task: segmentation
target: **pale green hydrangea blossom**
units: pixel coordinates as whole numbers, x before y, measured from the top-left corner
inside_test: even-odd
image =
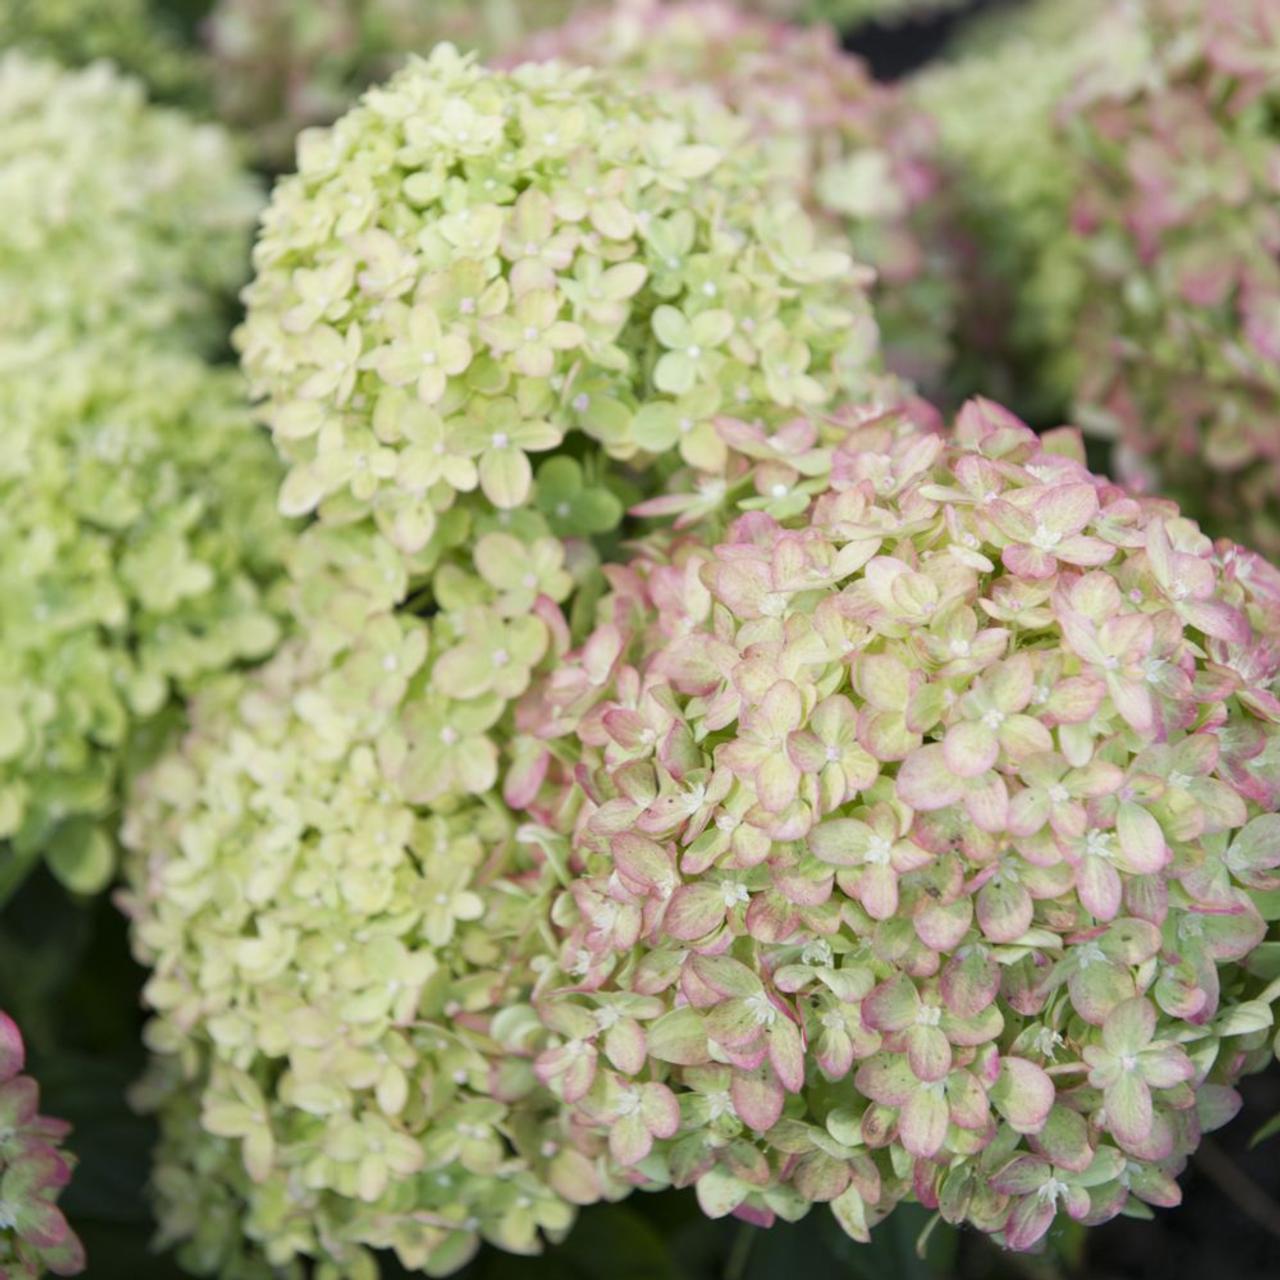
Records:
[[[251,420],[241,378],[233,371],[213,371],[189,356],[148,351],[108,352],[91,345],[0,379],[0,414],[5,424],[6,450],[0,462],[0,750],[0,840],[11,842],[0,858],[0,884],[7,893],[41,852],[68,885],[86,891],[102,886],[112,870],[110,826],[122,760],[145,750],[168,721],[174,698],[196,687],[206,675],[269,652],[279,633],[270,592],[286,529],[273,504],[280,473],[268,441]]]
[[[429,627],[419,619],[382,612],[366,623],[360,640],[338,658],[293,644],[254,677],[230,677],[197,703],[185,746],[141,781],[125,828],[137,954],[154,969],[145,994],[156,1015],[146,1034],[159,1066],[143,1100],[160,1108],[166,1132],[155,1179],[163,1238],[183,1242],[182,1262],[201,1274],[297,1273],[303,1258],[319,1259],[319,1278],[376,1276],[371,1249],[393,1249],[404,1267],[440,1276],[465,1263],[483,1238],[515,1252],[535,1252],[568,1229],[574,1204],[594,1200],[607,1190],[598,1160],[567,1144],[558,1106],[534,1078],[529,1034],[538,1023],[526,1000],[541,953],[546,875],[499,803],[473,801],[431,814],[436,771],[468,751],[466,726],[441,721],[425,682]]]
[[[724,0],[622,0],[617,4],[584,10],[558,28],[541,33],[506,56],[505,62],[560,60],[632,73],[652,92],[704,92],[746,119],[767,163],[758,181],[803,200],[810,214],[844,236],[853,255],[876,269],[875,307],[889,365],[919,386],[938,386],[948,362],[955,306],[953,257],[935,151],[934,124],[895,87],[875,83],[863,61],[842,51],[835,32],[825,25],[803,28],[767,20]]]
[[[280,183],[264,221],[238,345],[290,471],[281,497],[285,511],[339,522],[370,515],[404,552],[420,552],[458,493],[477,489],[499,510],[525,505],[532,491],[532,454],[549,452],[573,433],[614,459],[642,465],[678,446],[686,462],[709,474],[722,470],[728,453],[708,424],[721,411],[776,424],[800,409],[820,409],[838,391],[861,393],[882,387],[864,273],[850,273],[848,255],[823,243],[797,207],[758,200],[759,156],[734,118],[689,97],[663,101],[615,89],[592,72],[529,65],[503,76],[485,72],[445,45],[367,97],[331,130],[303,137],[299,174]]]
[[[93,336],[123,343],[142,335],[166,341],[215,343],[220,335],[216,302],[230,295],[246,273],[251,226],[260,205],[257,187],[239,168],[228,136],[217,126],[193,123],[174,111],[147,105],[142,85],[101,63],[73,72],[13,50],[0,57],[0,185],[5,195],[0,245],[0,368],[48,354]]]

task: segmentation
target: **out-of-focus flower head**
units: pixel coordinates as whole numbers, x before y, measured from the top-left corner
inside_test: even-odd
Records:
[[[1134,5],[1092,0],[1040,0],[1027,8],[996,11],[961,42],[953,57],[913,78],[910,93],[936,123],[949,193],[969,241],[969,271],[962,297],[960,379],[989,392],[1013,395],[1039,417],[1059,422],[1068,410],[1081,372],[1074,336],[1086,279],[1069,217],[1080,170],[1065,142],[1055,131],[1055,112],[1068,93],[1085,83],[1103,89],[1127,84],[1148,65],[1149,51]]]
[[[144,334],[153,340],[215,343],[222,336],[217,301],[230,295],[246,274],[251,226],[260,204],[255,183],[239,169],[229,137],[217,126],[192,123],[174,111],[147,105],[142,85],[100,62],[81,71],[67,71],[14,50],[0,56],[0,180],[5,194],[0,232],[0,369],[17,360],[33,360],[82,342],[88,335],[125,345]]]
[[[1215,531],[1230,534],[1273,556],[1280,552],[1280,151],[1280,13],[1260,0],[1148,0],[1146,15],[1153,53],[1148,74],[1124,91],[1074,94],[1060,108],[1060,131],[1084,169],[1074,191],[1073,224],[1086,281],[1075,339],[1081,370],[1076,393],[1082,421],[1118,440],[1120,468],[1127,479],[1171,492]]]
[[[158,10],[157,0],[7,0],[0,14],[0,48],[22,47],[28,52],[48,56],[64,64],[76,66],[101,59],[111,60],[123,70],[144,80],[153,95],[167,101],[200,102],[206,97],[206,70],[199,55],[183,47],[179,33],[168,21],[169,15]]]
[[[806,29],[758,17],[724,0],[697,0],[670,4],[657,0],[625,0],[620,4],[582,11],[559,28],[540,33],[505,58],[510,64],[556,59],[632,73],[654,93],[701,91],[743,116],[761,145],[767,166],[759,181],[801,199],[812,214],[844,234],[855,258],[877,268],[876,311],[890,365],[920,384],[937,384],[947,363],[955,299],[935,156],[933,123],[895,88],[875,83],[860,60],[841,51],[835,32],[824,24]]]
[[[36,1080],[24,1074],[25,1047],[19,1028],[8,1015],[0,1010],[0,1274],[8,1280],[36,1280],[47,1273],[62,1276],[78,1275],[86,1268],[83,1248],[56,1203],[71,1176],[76,1159],[59,1148],[70,1127],[65,1122],[38,1114],[39,1092]]]
[[[117,784],[122,765],[153,748],[179,699],[209,674],[270,652],[278,632],[269,586],[278,569],[286,526],[274,509],[280,470],[265,433],[251,421],[242,380],[233,370],[213,371],[192,357],[148,349],[109,350],[92,343],[0,377],[0,410],[7,441],[0,472],[0,838],[9,843],[0,859],[0,877],[8,892],[23,868],[43,854],[62,879],[79,891],[100,888],[112,870],[110,829],[102,820],[118,808]]]
[[[1038,436],[991,402],[972,401],[948,436],[900,429],[877,450],[836,448],[826,491],[787,517],[748,510],[715,548],[668,534],[614,578],[597,630],[525,698],[517,717],[525,735],[506,795],[530,815],[524,830],[569,877],[550,911],[559,959],[541,973],[532,1001],[550,1037],[533,1069],[570,1109],[575,1130],[607,1143],[616,1174],[644,1187],[695,1185],[704,1210],[768,1224],[826,1201],[855,1239],[907,1198],[1026,1250],[1062,1211],[1086,1223],[1179,1201],[1176,1177],[1202,1133],[1233,1115],[1240,1073],[1266,1064],[1279,985],[1251,975],[1248,958],[1268,927],[1254,897],[1280,887],[1280,575],[1254,554],[1207,538],[1170,503],[1139,500],[1087,471],[1078,434]]]
[[[402,65],[408,54],[427,54],[441,40],[487,55],[520,39],[526,33],[561,21],[574,8],[572,0],[277,0],[218,0],[204,27],[214,69],[214,85],[220,116],[248,133],[255,150],[266,163],[283,169],[292,161],[297,134],[305,127],[328,123],[343,113],[369,84],[385,79]]]

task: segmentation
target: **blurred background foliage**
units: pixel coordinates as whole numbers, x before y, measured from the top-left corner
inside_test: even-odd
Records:
[[[1185,1180],[1185,1203],[1145,1223],[1122,1218],[1090,1232],[1061,1221],[1039,1255],[1004,1254],[984,1238],[942,1226],[930,1232],[922,1255],[918,1244],[931,1215],[916,1206],[903,1206],[861,1246],[844,1236],[825,1210],[765,1232],[732,1219],[707,1220],[690,1192],[631,1197],[624,1204],[589,1207],[565,1243],[539,1258],[521,1258],[486,1249],[460,1275],[466,1280],[864,1280],[1211,1280],[1273,1280],[1280,1271],[1280,1163],[1275,1142],[1257,1142],[1280,1112],[1280,1070],[1244,1081],[1245,1113],[1197,1155]],[[76,901],[42,868],[0,910],[0,1005],[23,1025],[33,1073],[41,1082],[44,1110],[75,1125],[69,1144],[82,1162],[61,1204],[83,1239],[95,1280],[179,1280],[184,1274],[169,1256],[154,1253],[146,1188],[154,1124],[129,1107],[129,1091],[145,1067],[140,996],[143,972],[130,957],[125,920],[108,896]],[[217,92],[198,48],[215,0],[27,0],[0,0],[0,49],[16,38],[74,63],[108,56],[147,80],[155,97],[205,113]],[[1025,0],[931,0],[913,5],[906,0],[815,0],[818,15],[841,25],[846,47],[866,58],[878,77],[890,80],[917,70],[995,15],[1017,12]],[[1017,406],[1040,426],[1053,423],[1057,406]],[[774,9],[794,13],[795,0],[775,0]],[[387,1260],[384,1276],[405,1275]]]

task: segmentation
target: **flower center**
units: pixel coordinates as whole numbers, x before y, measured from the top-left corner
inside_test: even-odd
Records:
[[[1062,542],[1062,534],[1050,528],[1042,522],[1037,524],[1031,540],[1032,545],[1041,551],[1051,551]]]
[[[1086,852],[1090,855],[1110,859],[1115,855],[1112,846],[1112,838],[1109,832],[1096,829],[1091,829],[1086,836]]]
[[[771,1026],[776,1020],[778,1011],[764,992],[760,992],[746,998],[746,1005],[754,1017],[757,1024],[763,1027]]]
[[[1060,1199],[1065,1199],[1069,1189],[1066,1183],[1054,1177],[1050,1177],[1039,1189],[1038,1195],[1042,1202],[1052,1205],[1056,1205]]]
[[[706,1095],[710,1120],[714,1120],[727,1115],[732,1117],[735,1113],[731,1096],[728,1091],[720,1090]]]
[[[890,862],[892,853],[892,844],[886,837],[876,834],[869,843],[866,851],[864,860],[868,863],[874,865],[886,865]]]

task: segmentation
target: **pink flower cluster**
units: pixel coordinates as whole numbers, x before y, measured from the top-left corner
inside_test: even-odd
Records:
[[[1077,94],[1062,105],[1062,129],[1084,164],[1073,217],[1090,282],[1078,329],[1084,373],[1079,395],[1083,413],[1118,436],[1126,475],[1174,493],[1209,524],[1274,554],[1280,547],[1280,156],[1276,111],[1280,98],[1280,10],[1269,0],[1149,0],[1144,12],[1154,53],[1153,64],[1128,90]]]
[[[69,1180],[75,1160],[58,1148],[69,1127],[65,1122],[38,1115],[38,1084],[24,1073],[25,1048],[19,1029],[8,1015],[0,1011],[0,1280],[31,1280],[48,1272],[60,1276],[78,1275],[85,1267],[83,1248],[55,1202]]]
[[[1089,473],[1074,431],[1038,436],[993,403],[973,401],[946,435],[889,417],[853,429],[791,511],[745,510],[715,547],[682,533],[652,536],[629,567],[615,567],[596,630],[524,698],[507,800],[528,815],[522,838],[542,846],[565,883],[549,913],[559,952],[541,974],[533,1002],[550,1037],[535,1066],[593,1152],[605,1140],[615,1174],[643,1187],[694,1185],[704,1210],[766,1224],[826,1202],[856,1239],[907,1198],[1028,1249],[1062,1211],[1086,1223],[1179,1200],[1176,1178],[1204,1132],[1235,1114],[1234,1082],[1269,1058],[1270,1005],[1280,991],[1249,972],[1247,957],[1266,932],[1259,896],[1280,884],[1280,573],[1229,543],[1213,544],[1169,503],[1139,499]],[[748,429],[727,421],[719,428],[739,446]],[[810,438],[799,422],[777,436]]]

